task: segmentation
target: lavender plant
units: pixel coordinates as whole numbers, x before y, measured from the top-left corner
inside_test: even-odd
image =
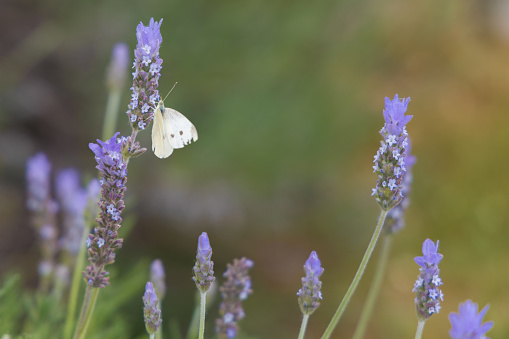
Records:
[[[147,149],[141,148],[135,137],[140,129],[144,129],[146,124],[150,122],[155,103],[159,96],[157,89],[162,61],[159,57],[159,49],[162,39],[160,32],[161,21],[156,24],[152,18],[148,27],[140,23],[137,27],[137,38],[138,42],[135,52],[135,60],[134,65],[136,69],[133,75],[132,98],[127,112],[132,128],[131,136],[117,139],[118,131],[109,140],[103,141],[98,140],[98,144],[91,143],[89,147],[94,152],[101,178],[101,197],[98,204],[101,210],[99,218],[97,219],[98,225],[87,240],[90,264],[84,273],[87,287],[78,325],[75,334],[75,338],[84,338],[98,294],[98,288],[103,288],[109,284],[109,273],[105,270],[105,266],[114,262],[115,256],[114,249],[121,248],[123,240],[118,238],[118,229],[120,228],[122,219],[120,215],[124,207],[123,197],[126,188],[127,174],[127,166],[130,158],[141,154]],[[138,119],[138,125],[132,118]]]
[[[144,319],[147,332],[151,339],[155,338],[155,333],[159,328],[162,322],[161,313],[159,306],[159,301],[157,296],[154,290],[151,282],[147,282],[145,292],[143,297],[144,307]]]
[[[413,178],[412,173],[412,168],[416,161],[416,157],[411,154],[411,145],[410,138],[407,136],[408,145],[406,159],[405,157],[406,170],[403,175],[403,186],[402,191],[403,197],[400,203],[394,207],[388,212],[385,224],[386,230],[381,250],[371,285],[354,333],[353,339],[359,339],[363,338],[366,329],[374,307],[376,299],[379,293],[382,282],[392,243],[392,235],[400,231],[405,225],[405,212],[410,203],[409,195]]]
[[[200,293],[200,314],[199,337],[200,339],[204,338],[206,304],[206,294],[214,280],[215,280],[213,268],[213,262],[211,261],[212,249],[206,232],[203,232],[200,236],[198,242],[198,246],[195,265],[193,269],[194,274],[193,279]]]
[[[306,274],[306,277],[302,278],[302,288],[297,293],[299,306],[303,314],[303,318],[299,335],[299,339],[303,339],[306,329],[309,316],[319,307],[322,296],[321,287],[322,283],[319,279],[324,270],[321,266],[321,263],[315,251],[312,251],[304,266],[304,270]]]
[[[240,259],[234,259],[233,264],[228,264],[227,269],[223,276],[226,280],[219,289],[223,300],[219,307],[220,318],[216,319],[216,333],[219,338],[236,338],[239,330],[238,321],[244,318],[245,314],[243,309],[242,304],[252,292],[251,279],[247,272],[254,266],[253,261],[244,257]]]
[[[449,334],[452,339],[490,339],[485,335],[493,326],[493,321],[482,323],[483,319],[489,308],[489,305],[485,306],[478,314],[478,305],[470,300],[467,301],[459,305],[459,312],[454,314],[452,311],[449,315],[449,320],[451,324],[451,328]]]
[[[357,287],[363,275],[383,227],[388,212],[400,202],[403,197],[403,175],[406,170],[405,163],[406,153],[406,149],[408,145],[406,128],[406,124],[411,120],[412,116],[405,116],[409,99],[410,98],[399,100],[397,93],[392,101],[387,96],[385,99],[385,108],[383,112],[385,123],[379,134],[385,139],[381,141],[381,145],[375,156],[373,169],[377,174],[378,178],[376,187],[372,191],[372,195],[375,195],[376,200],[381,208],[381,212],[374,232],[356,273],[346,293],[333,316],[321,339],[328,339],[332,334]]]
[[[439,287],[443,284],[439,275],[440,271],[438,265],[444,256],[438,252],[439,241],[435,243],[427,238],[422,245],[422,250],[423,256],[415,257],[414,261],[420,266],[419,271],[420,273],[415,283],[412,291],[416,293],[415,303],[418,320],[418,325],[415,338],[421,338],[423,329],[426,321],[434,314],[439,312],[441,308],[440,302],[443,301],[443,293]]]

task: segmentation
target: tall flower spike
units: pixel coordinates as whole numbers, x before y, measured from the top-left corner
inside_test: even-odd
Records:
[[[419,269],[420,273],[414,285],[412,292],[416,293],[415,301],[417,314],[420,320],[427,320],[433,313],[439,313],[441,308],[440,303],[443,299],[443,293],[438,287],[443,284],[441,279],[439,276],[440,271],[438,265],[444,256],[438,252],[439,241],[436,242],[436,246],[430,239],[426,239],[423,244],[422,249],[423,256],[415,257],[414,260],[420,267]]]
[[[143,297],[144,307],[144,319],[147,332],[151,335],[157,331],[160,326],[162,321],[160,308],[158,310],[158,299],[151,282],[147,282],[145,292]]]
[[[122,246],[123,239],[118,239],[118,230],[121,225],[122,219],[120,215],[124,207],[124,203],[123,199],[127,180],[127,165],[122,156],[120,140],[117,140],[118,131],[110,140],[105,141],[97,140],[99,144],[91,143],[89,145],[90,149],[94,152],[96,160],[98,164],[96,167],[100,173],[101,195],[98,204],[100,211],[99,217],[97,220],[98,226],[94,229],[94,234],[90,234],[87,240],[89,259],[91,263],[83,274],[88,285],[95,287],[106,287],[109,283],[109,274],[103,267],[114,262],[115,256],[114,250]]]
[[[405,159],[406,171],[403,175],[402,187],[402,191],[403,197],[400,203],[394,207],[388,212],[387,217],[385,224],[386,229],[391,233],[396,233],[400,231],[405,225],[405,212],[408,207],[410,203],[409,195],[413,178],[412,172],[412,168],[416,161],[416,157],[411,154],[411,142],[409,137],[407,137],[408,144],[407,149],[407,155]]]
[[[198,242],[198,246],[195,265],[193,268],[194,275],[193,280],[201,293],[206,292],[214,281],[215,280],[213,268],[213,262],[211,261],[212,249],[210,245],[207,233],[203,232],[200,236]]]
[[[493,327],[493,321],[482,323],[484,317],[489,308],[488,305],[484,307],[482,311],[478,313],[478,305],[470,300],[467,301],[459,305],[459,313],[449,313],[449,320],[451,324],[451,328],[449,334],[452,339],[490,339],[484,335]]]
[[[298,300],[302,313],[310,315],[319,307],[322,296],[321,287],[322,283],[319,279],[324,270],[321,266],[321,263],[315,251],[312,251],[304,266],[304,270],[306,274],[306,277],[302,278],[302,288],[297,292]]]
[[[150,281],[153,283],[155,291],[160,301],[164,298],[166,290],[165,277],[165,272],[163,264],[160,259],[157,259],[152,262],[150,269]]]
[[[399,100],[397,93],[392,101],[387,96],[385,99],[385,107],[383,114],[386,123],[380,132],[383,138],[381,145],[374,158],[374,164],[373,168],[378,178],[376,187],[372,189],[372,193],[383,210],[387,211],[399,204],[403,196],[403,178],[406,171],[406,149],[408,145],[406,125],[413,116],[404,116],[410,98]]]
[[[156,22],[151,18],[149,25],[145,27],[141,21],[137,28],[137,45],[134,54],[135,56],[133,78],[132,94],[127,114],[133,130],[144,130],[146,125],[150,123],[153,118],[153,112],[156,107],[159,100],[158,83],[163,60],[159,56],[159,49],[162,42],[162,37],[160,33],[160,28],[162,21]]]
[[[239,329],[237,322],[246,316],[242,307],[242,301],[246,300],[248,296],[252,293],[251,285],[251,280],[248,274],[248,270],[254,266],[253,261],[245,258],[239,259],[234,259],[233,264],[228,264],[226,272],[222,275],[227,279],[219,289],[223,300],[219,307],[219,311],[221,318],[216,319],[216,332],[219,338],[235,338]]]

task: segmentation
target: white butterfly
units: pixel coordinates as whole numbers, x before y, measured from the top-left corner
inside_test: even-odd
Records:
[[[173,109],[164,107],[164,102],[161,100],[155,110],[154,115],[152,133],[152,149],[155,155],[160,158],[165,158],[171,155],[173,151],[173,149],[182,148],[193,141],[198,141],[198,135],[195,127],[184,115]]]

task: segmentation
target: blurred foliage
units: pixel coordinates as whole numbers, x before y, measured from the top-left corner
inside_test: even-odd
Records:
[[[5,291],[0,326],[14,326],[19,316],[42,322],[45,314],[23,314],[27,302],[32,309],[56,307],[43,296],[20,298],[37,285],[38,251],[24,206],[24,160],[40,149],[48,154],[56,169],[75,165],[89,178],[97,174],[88,144],[100,136],[106,97],[104,78],[112,46],[122,40],[134,48],[137,22],[162,18],[163,64],[160,92],[167,92],[176,80],[180,82],[165,103],[185,114],[197,127],[200,140],[162,161],[148,152],[130,163],[126,213],[136,217],[136,224],[116,257],[119,277],[100,296],[94,320],[99,337],[134,337],[143,333],[141,297],[147,270],[142,264],[159,257],[166,263],[168,290],[163,309],[165,331],[185,331],[194,309],[194,285],[190,279],[198,234],[208,232],[214,251],[215,270],[219,277],[233,257],[247,256],[256,262],[252,273],[254,293],[246,303],[242,332],[256,338],[284,338],[297,336],[301,317],[295,296],[303,272],[302,267],[311,250],[316,250],[324,265],[322,306],[310,318],[308,338],[319,338],[351,281],[375,225],[378,209],[369,192],[375,180],[371,170],[372,156],[378,147],[384,96],[412,97],[408,113],[415,116],[408,126],[417,160],[406,229],[396,237],[385,281],[367,336],[374,339],[411,337],[415,330],[412,285],[419,272],[413,260],[425,238],[440,239],[444,300],[442,313],[426,324],[425,337],[445,337],[449,327],[447,316],[466,298],[491,307],[485,319],[496,321],[490,337],[508,337],[509,274],[507,168],[504,154],[508,154],[509,60],[508,0],[402,1],[341,0],[211,1],[91,1],[87,2],[4,0],[0,14],[0,159],[0,273]],[[333,336],[340,338],[352,335],[369,284],[371,266]],[[125,116],[119,113],[118,128],[124,135],[130,132]],[[15,268],[22,274],[18,284],[4,277]],[[140,133],[141,145],[150,149],[150,132]],[[207,332],[210,336],[217,311],[211,308]],[[122,107],[128,104],[129,90],[126,85]],[[6,306],[10,308],[10,324],[4,320]]]

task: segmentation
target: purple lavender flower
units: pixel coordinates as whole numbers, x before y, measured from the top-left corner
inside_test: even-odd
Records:
[[[112,50],[112,54],[107,74],[107,83],[111,91],[119,91],[123,89],[125,83],[128,64],[129,62],[129,50],[127,44],[122,42],[115,44]]]
[[[213,262],[211,261],[212,249],[210,245],[207,233],[203,232],[199,237],[198,246],[195,265],[193,268],[194,275],[193,280],[201,293],[205,293],[209,288],[214,281],[215,280],[213,268]]]
[[[84,215],[87,204],[87,193],[81,186],[79,172],[75,169],[66,169],[59,172],[56,178],[56,193],[62,208],[64,224],[64,236],[61,240],[61,246],[69,253],[73,256],[77,255],[81,246],[81,240],[85,224],[85,220]]]
[[[44,153],[40,152],[31,158],[27,160],[26,167],[27,196],[28,194],[27,205],[28,209],[32,211],[40,211],[44,209],[49,198],[51,165],[48,159]]]
[[[467,301],[459,305],[459,313],[449,313],[449,319],[452,328],[450,329],[449,334],[452,339],[490,339],[484,335],[493,327],[493,321],[487,322],[483,324],[482,323],[484,317],[489,308],[489,305],[485,306],[483,310],[478,313],[478,305],[470,300]]]
[[[415,303],[418,316],[421,320],[427,320],[433,313],[439,313],[441,308],[440,301],[443,301],[443,293],[438,287],[443,284],[441,279],[439,276],[440,271],[438,265],[444,256],[438,252],[439,241],[436,242],[436,246],[430,239],[426,239],[423,244],[422,250],[423,256],[415,257],[414,260],[420,267],[419,269],[420,273],[412,291],[416,293]]]
[[[374,158],[374,164],[373,169],[377,174],[378,178],[376,187],[372,189],[372,193],[383,210],[387,211],[399,204],[403,196],[402,192],[403,188],[403,178],[406,171],[406,149],[408,145],[407,134],[405,126],[413,116],[404,116],[410,98],[399,100],[397,93],[392,101],[386,97],[385,100],[385,108],[383,112],[385,124],[380,133],[384,139]]]
[[[134,52],[135,58],[133,66],[135,70],[133,73],[133,86],[131,87],[132,93],[128,111],[127,112],[133,130],[144,129],[146,125],[150,123],[153,118],[153,112],[156,107],[159,100],[158,83],[163,60],[159,56],[159,49],[162,42],[162,37],[160,33],[160,27],[163,19],[156,23],[152,17],[148,26],[144,26],[141,22],[137,27],[137,32],[136,34],[138,43]]]
[[[389,233],[394,233],[399,232],[405,225],[405,221],[404,214],[410,203],[409,195],[413,178],[412,172],[412,168],[416,161],[416,157],[411,154],[411,142],[409,137],[407,137],[408,145],[406,151],[407,151],[407,155],[405,159],[406,171],[403,175],[402,188],[401,192],[402,192],[403,197],[400,203],[394,207],[388,212],[386,221],[385,222],[385,226]]]
[[[151,282],[147,282],[145,292],[143,297],[144,307],[144,319],[147,332],[151,335],[155,333],[158,329],[161,324],[162,320],[161,316],[161,312],[158,308],[158,299]]]
[[[246,316],[242,307],[242,301],[246,300],[248,296],[252,293],[251,285],[251,280],[248,274],[248,270],[254,266],[253,261],[245,258],[239,259],[234,259],[233,264],[228,264],[226,272],[222,275],[227,279],[219,289],[223,300],[219,307],[220,318],[216,319],[216,332],[219,338],[235,338],[239,329],[237,322]]]
[[[83,274],[88,285],[95,287],[106,287],[109,283],[109,274],[103,267],[114,262],[115,256],[114,250],[121,247],[123,239],[118,239],[118,229],[120,228],[122,219],[120,215],[124,207],[124,203],[123,198],[126,187],[127,177],[127,164],[124,160],[121,151],[122,146],[120,142],[122,139],[117,140],[118,131],[110,140],[105,141],[97,140],[98,144],[90,143],[89,147],[94,152],[96,161],[99,164],[95,167],[100,171],[101,196],[98,203],[100,210],[100,214],[97,220],[98,225],[95,229],[93,234],[89,235],[88,247],[89,259],[91,263]]]
[[[150,281],[153,281],[155,291],[160,301],[163,299],[166,291],[165,276],[165,272],[164,268],[163,263],[160,259],[157,259],[152,262],[150,269]]]
[[[303,287],[297,292],[298,300],[302,313],[310,315],[319,307],[322,296],[321,287],[322,283],[319,279],[324,270],[321,266],[321,263],[315,251],[312,251],[304,266],[304,270],[307,276],[301,279]]]

